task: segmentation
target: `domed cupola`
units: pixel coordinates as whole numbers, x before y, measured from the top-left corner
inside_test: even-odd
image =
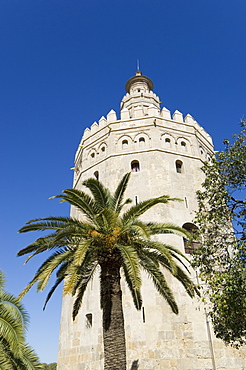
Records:
[[[152,80],[148,77],[147,76],[143,76],[141,71],[139,69],[133,77],[131,77],[126,83],[125,88],[127,92],[127,93],[140,92],[145,92],[153,90],[153,84]]]
[[[127,81],[125,87],[127,94],[123,98],[121,104],[121,109],[128,109],[130,113],[130,117],[132,116],[131,112],[138,107],[140,107],[144,110],[142,111],[147,113],[148,107],[154,107],[160,109],[160,102],[159,98],[153,91],[153,84],[152,80],[148,77],[143,75],[141,71],[137,70],[136,74]]]

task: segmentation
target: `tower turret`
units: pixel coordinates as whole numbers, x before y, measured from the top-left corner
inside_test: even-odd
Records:
[[[140,107],[143,111],[143,115],[147,115],[147,111],[149,107],[155,107],[160,111],[160,102],[159,98],[153,91],[153,84],[152,80],[148,77],[143,75],[141,71],[137,70],[136,74],[127,81],[125,87],[127,94],[123,98],[121,104],[121,110],[128,109],[130,114],[130,119],[133,115],[133,110]]]
[[[168,193],[171,198],[181,198],[183,202],[171,202],[163,206],[158,205],[146,215],[145,222],[173,223],[189,230],[193,227],[194,213],[197,209],[196,191],[200,188],[204,179],[201,167],[204,161],[210,161],[213,154],[213,146],[211,138],[189,113],[185,118],[177,109],[173,114],[166,108],[160,109],[160,99],[152,92],[153,82],[139,71],[126,82],[126,95],[122,98],[120,119],[113,110],[85,130],[76,154],[74,173],[74,189],[81,189],[83,181],[91,177],[98,179],[113,192],[125,173],[132,171],[125,198],[132,198],[133,204]],[[182,285],[167,274],[166,278],[174,293],[180,312],[178,316],[174,315],[165,301],[154,289],[151,279],[143,273],[142,293],[143,299],[142,311],[136,311],[130,292],[123,277],[121,282],[123,294],[123,307],[124,311],[128,369],[138,366],[139,370],[196,370],[213,369],[212,360],[216,356],[216,369],[245,370],[245,351],[227,349],[210,331],[206,315],[200,302],[187,296]],[[72,321],[72,310],[74,297],[67,295],[63,297],[58,365],[58,370],[77,370],[81,369],[103,370],[102,315],[100,307],[100,288],[99,279],[100,269],[98,269],[84,294],[82,306],[76,320]],[[173,245],[188,257],[197,244],[195,242],[189,247],[186,240],[174,235],[165,235],[161,240]],[[81,215],[76,207],[72,207],[70,216],[81,219]],[[194,271],[191,276],[197,281]]]

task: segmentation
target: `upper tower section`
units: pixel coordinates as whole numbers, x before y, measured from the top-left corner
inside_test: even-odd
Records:
[[[121,104],[121,111],[128,110],[130,114],[130,119],[133,115],[133,111],[137,109],[141,109],[144,115],[148,115],[148,108],[152,107],[157,108],[160,112],[160,102],[159,98],[153,91],[153,83],[151,79],[147,76],[143,76],[140,70],[138,70],[135,75],[129,79],[126,83],[125,87],[127,94],[123,98]]]

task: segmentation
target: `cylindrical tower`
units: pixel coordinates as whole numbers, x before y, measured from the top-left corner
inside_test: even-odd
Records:
[[[126,172],[132,172],[126,196],[132,198],[134,203],[153,197],[167,194],[171,197],[181,198],[183,202],[171,202],[167,205],[158,205],[145,215],[145,219],[151,221],[171,222],[189,229],[193,226],[194,211],[197,209],[196,192],[201,186],[203,174],[200,168],[204,160],[209,161],[213,153],[212,139],[198,123],[188,114],[183,120],[183,116],[177,109],[172,116],[167,108],[160,109],[160,100],[153,90],[152,80],[137,71],[136,75],[129,79],[126,84],[126,94],[121,101],[121,116],[118,120],[113,109],[104,117],[85,130],[75,157],[74,188],[81,188],[82,181],[90,177],[96,177],[112,190],[116,188],[117,184]],[[167,369],[190,370],[213,369],[216,362],[216,369],[244,369],[244,360],[239,353],[231,349],[227,350],[222,342],[210,337],[210,331],[202,305],[198,300],[189,298],[179,283],[168,277],[180,310],[179,315],[173,314],[164,299],[159,296],[148,277],[144,276],[142,292],[143,296],[143,307],[141,312],[136,311],[130,293],[122,278],[123,297],[128,363],[128,369],[162,370]],[[63,299],[58,364],[58,370],[103,370],[102,321],[99,300],[99,280],[95,277],[86,292],[80,312],[74,323],[71,319],[72,298],[66,295]],[[169,237],[169,243],[179,248],[184,253],[190,253],[191,249],[187,248],[184,241],[176,236]],[[72,216],[79,216],[76,210],[72,209]]]

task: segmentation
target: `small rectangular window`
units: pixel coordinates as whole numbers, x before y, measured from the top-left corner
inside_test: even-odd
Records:
[[[89,313],[85,315],[86,317],[86,327],[88,328],[92,327],[92,313]]]
[[[145,323],[145,310],[143,306],[142,308],[142,315],[143,323]]]
[[[139,202],[138,201],[138,196],[136,194],[135,199],[135,204],[136,206]]]

